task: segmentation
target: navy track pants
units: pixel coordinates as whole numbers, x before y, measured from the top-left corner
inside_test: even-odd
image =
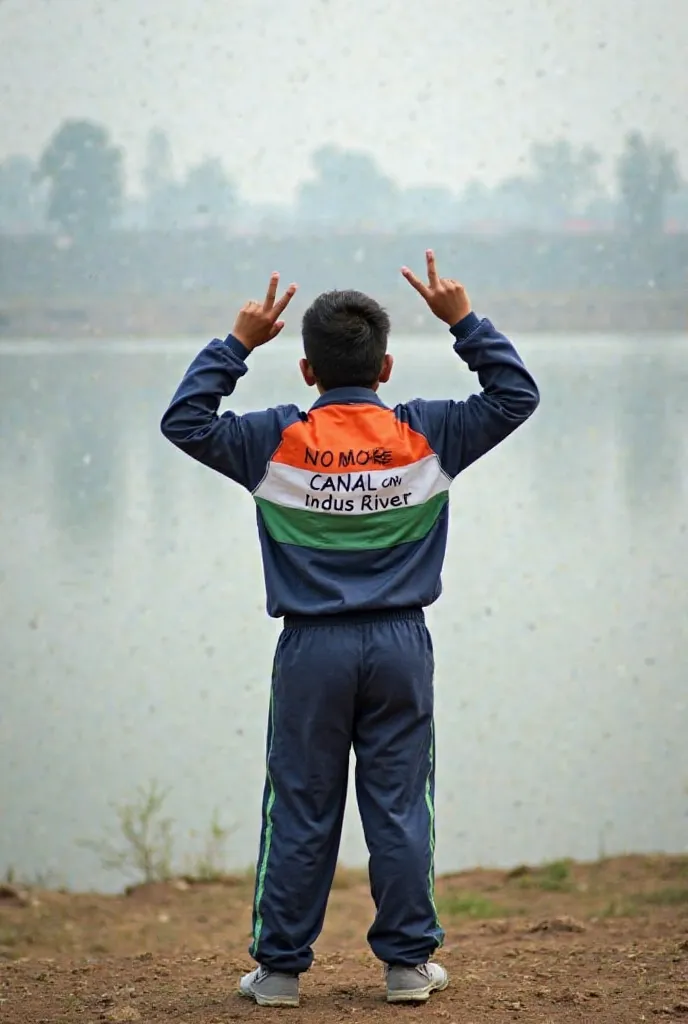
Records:
[[[369,615],[287,621],[278,641],[274,663],[267,737],[267,768],[250,953],[257,962],[272,970],[296,974],[309,969],[313,959],[312,945],[321,931],[339,849],[347,789],[350,749],[356,755],[356,792],[368,851],[371,890],[377,913],[367,938],[376,957],[389,964],[415,965],[426,961],[445,938],[437,918],[434,900],[434,794],[433,657],[432,642],[421,611],[411,610]]]

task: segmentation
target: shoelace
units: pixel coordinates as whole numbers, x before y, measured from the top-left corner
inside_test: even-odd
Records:
[[[422,964],[407,968],[407,969],[416,971],[422,974],[426,979],[430,980],[430,972],[429,967],[425,964]],[[392,969],[389,965],[385,965],[385,977],[388,977],[389,973]]]

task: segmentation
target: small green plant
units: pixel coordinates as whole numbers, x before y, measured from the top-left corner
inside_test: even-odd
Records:
[[[568,891],[571,887],[571,865],[570,861],[563,859],[544,864],[538,868],[533,869],[525,868],[511,873],[511,878],[518,878],[520,887],[527,889],[538,888],[544,891]]]
[[[681,878],[688,877],[688,855],[678,855],[670,859],[669,867],[672,874]]]
[[[36,872],[30,876],[24,875],[17,871],[11,864],[6,870],[2,879],[5,884],[14,888],[26,890],[36,889],[65,891],[66,887],[63,879],[56,873],[50,870]]]
[[[570,887],[570,862],[566,860],[558,860],[543,865],[538,874],[538,883],[541,888],[547,891],[561,891]]]
[[[465,917],[476,920],[480,920],[503,917],[507,916],[507,912],[488,898],[479,894],[455,892],[443,894],[436,899],[438,915],[449,917]]]
[[[186,874],[187,879],[195,881],[206,882],[216,881],[226,876],[225,857],[225,848],[227,840],[233,830],[222,825],[217,810],[212,815],[209,831],[202,854],[196,859],[192,861]]]
[[[139,787],[134,801],[115,806],[123,845],[119,845],[107,838],[98,841],[82,840],[79,845],[96,853],[105,869],[135,875],[138,880],[148,883],[168,880],[172,875],[173,828],[172,818],[160,817],[170,790],[160,789],[154,780],[146,787]]]
[[[650,905],[659,906],[675,906],[688,904],[688,888],[677,888],[670,887],[651,892],[645,893],[635,898],[638,902]]]
[[[10,948],[18,944],[19,938],[17,930],[9,927],[0,927],[0,947]]]
[[[625,897],[619,896],[614,896],[608,902],[595,916],[603,919],[614,918],[622,918],[635,916],[637,909],[634,903]]]
[[[597,916],[602,917],[631,917],[642,913],[643,909],[651,906],[660,907],[669,907],[682,906],[688,904],[688,888],[667,887],[659,890],[634,894],[626,896],[618,896],[612,897],[607,905],[601,910]]]

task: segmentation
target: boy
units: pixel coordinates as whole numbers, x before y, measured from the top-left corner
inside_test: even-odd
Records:
[[[405,267],[401,273],[450,328],[456,353],[477,373],[483,391],[464,402],[416,400],[388,409],[376,393],[392,372],[392,357],[386,352],[390,321],[376,301],[358,292],[332,292],[319,296],[303,316],[301,375],[321,395],[307,413],[289,405],[243,415],[217,413],[222,396],[231,395],[252,350],[276,337],[285,325],[280,318],[297,288],[293,284],[277,302],[278,274],[272,275],[265,301],[244,305],[227,340],[214,340],[194,359],[161,422],[162,433],[181,450],[247,488],[255,499],[265,575],[268,615],[285,618],[274,660],[267,739],[267,768],[250,953],[259,966],[240,980],[240,992],[264,1006],[299,1006],[299,975],[313,963],[312,945],[321,930],[338,854],[346,794],[350,748],[355,748],[357,798],[370,857],[369,874],[377,914],[367,937],[374,953],[385,964],[388,1002],[422,1002],[449,983],[445,969],[429,960],[444,939],[434,904],[434,807],[433,652],[422,609],[439,598],[448,524],[448,489],[453,479],[527,420],[540,402],[537,386],[509,341],[473,313],[465,290],[457,281],[439,278],[431,250],[427,251],[427,285]]]

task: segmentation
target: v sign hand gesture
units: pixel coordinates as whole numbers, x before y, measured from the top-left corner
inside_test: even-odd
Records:
[[[428,284],[423,283],[408,267],[402,267],[401,272],[404,277],[425,300],[434,315],[452,327],[467,316],[471,311],[471,304],[468,296],[463,286],[455,280],[446,278],[439,278],[436,267],[434,254],[432,250],[426,250]]]
[[[284,327],[284,322],[279,319],[298,288],[294,283],[290,285],[283,296],[276,302],[276,297],[279,280],[279,273],[275,272],[271,276],[266,296],[263,303],[251,301],[242,307],[236,319],[232,334],[250,351],[275,338]]]

